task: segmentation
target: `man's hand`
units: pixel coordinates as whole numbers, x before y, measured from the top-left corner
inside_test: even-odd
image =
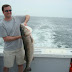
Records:
[[[31,16],[27,15],[25,17],[24,25],[27,26],[27,22],[29,21],[30,17]]]
[[[24,25],[27,26],[27,24],[28,23],[24,22]]]
[[[7,37],[3,37],[4,41],[12,41],[22,38],[21,36],[5,36]]]

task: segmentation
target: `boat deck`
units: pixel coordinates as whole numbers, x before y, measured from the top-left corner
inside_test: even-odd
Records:
[[[34,59],[31,64],[32,71],[30,72],[69,72],[71,57],[72,59],[72,49],[63,49],[65,48],[59,49],[57,49],[53,48],[55,49],[49,48],[50,49],[46,48],[35,48],[34,51]],[[3,72],[3,64],[4,66],[3,61],[3,49],[0,48],[0,72]],[[16,64],[16,62],[15,62],[13,67],[11,68],[10,68],[9,72],[18,72],[18,68]],[[25,63],[24,66],[25,68]]]

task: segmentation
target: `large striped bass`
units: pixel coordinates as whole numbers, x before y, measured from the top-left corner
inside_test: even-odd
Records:
[[[20,27],[21,34],[24,46],[25,53],[26,65],[24,72],[32,71],[31,70],[30,65],[33,58],[34,47],[33,44],[33,39],[31,35],[31,31],[32,31],[30,27],[26,26],[23,24],[21,24]],[[30,32],[29,30],[30,28]]]

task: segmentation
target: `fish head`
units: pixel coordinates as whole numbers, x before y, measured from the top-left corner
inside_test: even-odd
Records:
[[[24,33],[24,35],[28,35],[31,34],[32,30],[31,27],[27,26],[26,26],[23,24],[20,25],[22,33]]]
[[[20,30],[22,35],[25,35],[25,29],[26,29],[24,24],[20,24]]]
[[[25,25],[24,24],[20,24],[20,31],[21,31],[23,35],[27,35],[29,32],[29,31]]]

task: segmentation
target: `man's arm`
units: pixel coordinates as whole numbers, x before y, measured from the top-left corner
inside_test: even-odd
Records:
[[[27,26],[27,22],[29,21],[30,17],[31,16],[27,15],[25,17],[24,25]]]
[[[3,37],[4,41],[11,41],[16,40],[22,37],[20,36],[5,36],[7,37]]]

